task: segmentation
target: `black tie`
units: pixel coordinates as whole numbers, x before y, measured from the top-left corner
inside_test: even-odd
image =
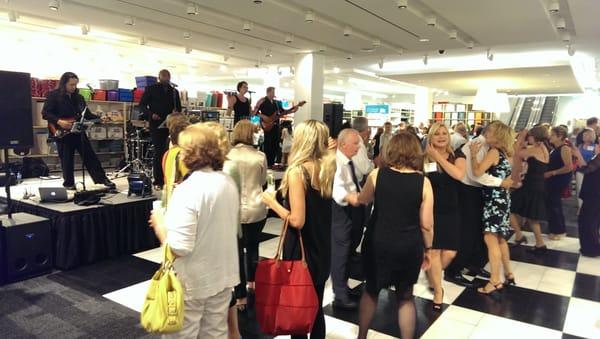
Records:
[[[353,163],[351,159],[348,163],[349,167],[350,166],[353,183],[356,185],[357,191],[358,192],[360,192],[360,185],[359,185],[355,171],[355,168]]]

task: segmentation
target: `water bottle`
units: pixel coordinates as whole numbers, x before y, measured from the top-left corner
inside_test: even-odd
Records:
[[[20,171],[18,171],[16,177],[16,183],[19,184],[22,182],[22,175]]]
[[[275,192],[276,188],[275,186],[275,182],[273,174],[271,171],[268,171],[267,178],[267,191],[270,192]]]

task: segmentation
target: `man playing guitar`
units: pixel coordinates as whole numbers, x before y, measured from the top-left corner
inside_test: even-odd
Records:
[[[275,87],[268,87],[266,91],[266,96],[260,99],[256,105],[253,114],[260,116],[261,123],[264,133],[264,149],[267,159],[268,166],[271,167],[274,165],[276,158],[279,153],[280,132],[279,125],[279,120],[281,116],[296,112],[298,108],[304,105],[307,101],[301,101],[296,105],[289,109],[283,109],[280,102],[274,99],[275,97]]]
[[[79,80],[76,74],[70,72],[66,72],[61,76],[58,88],[49,93],[45,102],[42,113],[44,119],[48,121],[50,136],[56,143],[58,152],[61,162],[61,166],[63,174],[63,186],[68,189],[75,190],[74,171],[74,153],[76,149],[84,160],[84,164],[95,184],[102,184],[110,188],[115,188],[115,184],[108,179],[87,137],[84,132],[78,133],[70,133],[74,123],[80,118],[80,114],[84,113],[86,118],[97,119],[98,117],[92,114],[87,107],[85,100],[78,92],[77,87]]]

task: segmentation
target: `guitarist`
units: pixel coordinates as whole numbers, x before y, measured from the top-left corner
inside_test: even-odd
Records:
[[[98,117],[91,113],[86,107],[85,99],[78,93],[77,86],[79,80],[76,74],[69,72],[65,72],[61,77],[59,83],[58,88],[49,93],[44,104],[42,114],[44,119],[48,121],[49,129],[63,131],[67,132],[71,130],[73,123],[81,118],[80,114],[85,108],[85,119],[97,119]],[[102,184],[110,188],[116,188],[115,184],[108,179],[87,137],[84,132],[82,137],[81,133],[67,133],[63,136],[55,139],[60,160],[63,176],[63,186],[70,190],[75,190],[74,171],[74,155],[75,149],[82,157],[86,168],[96,184]]]
[[[266,96],[260,99],[256,105],[253,114],[260,116],[261,123],[264,133],[264,149],[267,159],[268,166],[272,168],[279,153],[280,132],[279,123],[279,119],[281,116],[296,112],[298,108],[304,105],[306,101],[302,101],[298,104],[287,110],[282,108],[281,102],[274,99],[275,97],[275,87],[268,87],[266,91]]]

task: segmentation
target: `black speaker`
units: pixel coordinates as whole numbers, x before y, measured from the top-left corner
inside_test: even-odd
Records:
[[[0,219],[2,224],[0,227],[0,265],[1,269],[0,276],[1,283],[8,283],[27,279],[36,276],[50,273],[52,269],[52,250],[51,229],[50,220],[45,218],[40,217],[25,213],[15,213],[10,220],[5,214]]]
[[[342,129],[343,121],[343,104],[339,103],[328,103],[324,104],[323,111],[323,121],[328,126],[330,133],[331,138],[337,138],[337,136]]]
[[[0,112],[0,143],[0,148],[11,148],[20,147],[29,148],[33,147],[32,109],[31,86],[30,73],[0,71]]]

